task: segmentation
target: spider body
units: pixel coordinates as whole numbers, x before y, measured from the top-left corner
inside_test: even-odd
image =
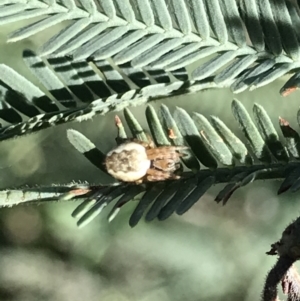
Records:
[[[134,139],[127,139],[123,132],[121,135],[122,124],[120,118],[116,115],[115,122],[119,132],[115,142],[119,145],[105,155],[87,138],[82,134],[72,129],[68,130],[68,138],[72,145],[92,163],[102,170],[106,172],[116,179],[125,182],[140,184],[144,182],[151,182],[168,180],[173,179],[179,179],[181,170],[180,158],[188,154],[181,152],[189,147],[184,146],[161,146],[157,147],[148,134],[147,142]]]
[[[106,157],[104,163],[108,173],[117,179],[126,182],[134,182],[138,184],[144,182],[148,182],[161,181],[171,179],[176,179],[180,178],[178,172],[181,166],[180,163],[180,159],[184,154],[179,151],[187,148],[183,146],[167,146],[155,147],[152,141],[148,143],[136,140],[122,143],[114,149],[109,152]]]
[[[115,178],[122,181],[129,182],[133,182],[143,177],[151,166],[151,161],[148,159],[147,154],[145,147],[140,144],[133,142],[127,142],[129,143],[124,143],[118,146],[114,149],[110,151],[107,155],[105,159],[105,164],[107,172]]]

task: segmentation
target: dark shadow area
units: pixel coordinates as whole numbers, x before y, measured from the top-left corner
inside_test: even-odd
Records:
[[[18,112],[12,108],[9,104],[5,102],[5,98],[2,92],[0,92],[0,100],[1,98],[0,105],[0,118],[1,118],[5,121],[11,123],[18,123],[22,121],[22,118]]]
[[[186,68],[183,67],[176,70],[172,71],[170,71],[170,72],[175,78],[181,81],[187,81],[189,78],[188,72],[187,72]]]
[[[19,111],[25,115],[29,117],[33,117],[40,114],[39,110],[33,105],[29,103],[29,102],[25,97],[25,96],[17,92],[12,90],[8,87],[7,88],[7,92],[4,96],[4,101],[8,103],[11,106]],[[1,85],[5,86],[5,84],[4,83],[0,83]]]
[[[150,80],[149,79],[145,73],[140,70],[136,70],[136,69],[132,67],[130,62],[123,64],[117,66],[127,75],[130,80],[140,88],[145,87],[151,84]]]
[[[158,83],[170,83],[171,81],[166,71],[158,69],[154,70],[152,70],[149,68],[146,69],[149,75]]]

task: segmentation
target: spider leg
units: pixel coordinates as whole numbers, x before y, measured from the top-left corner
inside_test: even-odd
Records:
[[[159,159],[157,160],[153,160],[152,162],[152,166],[159,170],[161,170],[169,172],[174,172],[177,168],[178,170],[178,164],[180,167],[180,163],[176,160],[168,159]]]
[[[147,149],[146,151],[148,159],[152,161],[152,167],[153,167],[158,170],[167,172],[172,173],[182,170],[182,167],[180,163],[180,158],[186,154],[184,154],[179,152],[180,150],[187,149],[187,147],[183,146],[162,146],[164,147],[160,147],[152,149]]]
[[[150,182],[159,181],[163,181],[169,179],[178,179],[181,177],[177,175],[167,171],[156,170],[156,169],[151,168],[147,170],[146,180]]]
[[[152,148],[151,149],[155,148],[156,145],[155,144],[152,138],[149,133],[146,133],[147,138],[148,142],[148,148]]]
[[[145,179],[145,177],[142,178],[134,182],[136,185],[139,185],[143,183]]]
[[[177,147],[179,146],[165,146],[161,147],[148,149],[146,151],[147,155],[150,160],[156,160],[169,159],[177,161],[179,161],[180,157],[184,156],[185,154],[179,152],[180,150],[187,149],[187,147],[183,146]]]

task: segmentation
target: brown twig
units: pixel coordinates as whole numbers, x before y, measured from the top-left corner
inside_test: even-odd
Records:
[[[279,301],[277,293],[277,286],[282,280],[285,276],[290,267],[292,266],[293,262],[294,261],[287,257],[279,257],[278,261],[276,263],[267,276],[264,289],[263,291],[262,298],[263,301]]]
[[[277,285],[281,282],[283,293],[288,295],[287,301],[300,301],[300,277],[293,264],[295,262],[300,258],[300,218],[298,218],[285,229],[280,240],[277,242],[271,245],[271,250],[266,254],[271,255],[279,255],[278,260],[267,276],[262,296],[262,301],[279,301],[277,290]]]
[[[287,272],[285,276],[282,280],[282,287],[283,293],[288,295],[288,297],[287,301],[298,301],[300,300],[299,295],[300,297],[300,277],[294,265],[287,271]]]

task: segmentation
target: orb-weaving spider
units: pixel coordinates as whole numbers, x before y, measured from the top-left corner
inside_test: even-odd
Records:
[[[180,177],[179,173],[181,168],[180,159],[185,154],[181,151],[188,148],[185,146],[156,146],[150,137],[148,137],[148,142],[137,140],[139,139],[122,139],[118,136],[116,140],[119,142],[117,147],[108,152],[103,161],[104,166],[106,171],[117,180],[139,184],[146,182],[165,181],[163,180],[179,179]],[[96,146],[84,136],[78,132],[73,130],[68,130],[68,136],[69,140],[78,151],[85,154],[96,148]],[[119,118],[116,116],[116,124],[118,127]]]

